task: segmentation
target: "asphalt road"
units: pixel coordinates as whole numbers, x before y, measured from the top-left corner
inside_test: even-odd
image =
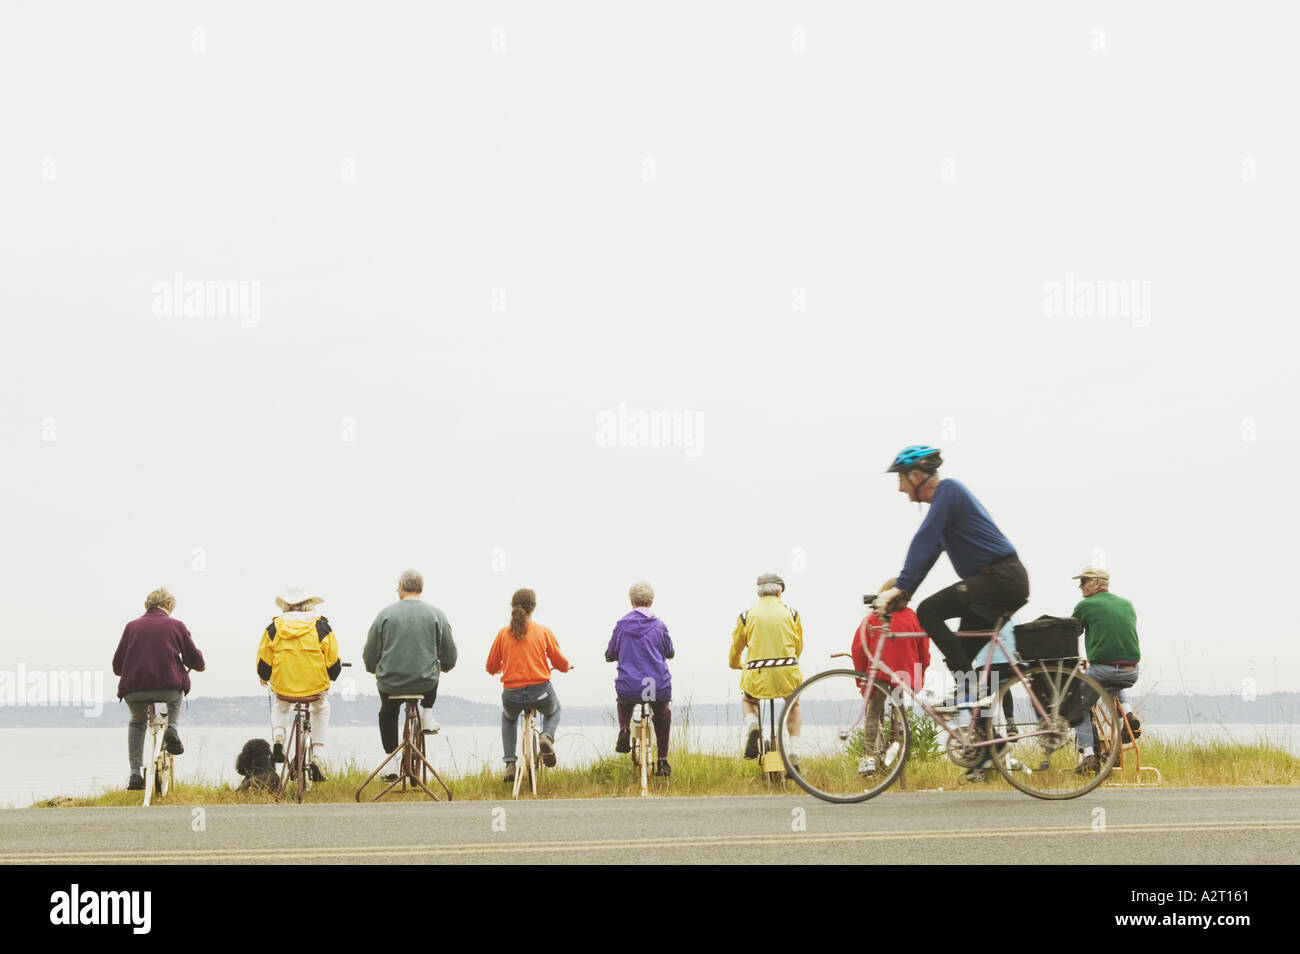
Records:
[[[0,810],[0,862],[37,864],[284,863],[748,863],[993,863],[1294,864],[1300,861],[1300,788],[1224,788],[1220,789],[1104,789],[1075,800],[1048,803],[1017,793],[930,792],[890,793],[863,804],[837,807],[809,797],[750,797],[563,800],[359,805],[354,803],[207,807],[201,820],[187,807]]]

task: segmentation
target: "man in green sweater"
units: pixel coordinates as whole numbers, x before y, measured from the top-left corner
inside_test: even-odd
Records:
[[[425,734],[437,733],[439,726],[431,711],[436,695],[440,673],[453,669],[458,657],[451,626],[442,611],[421,600],[423,582],[421,574],[410,569],[401,575],[398,586],[398,601],[381,610],[370,627],[363,652],[366,671],[375,674],[380,697],[379,725],[384,752],[391,753],[398,747],[398,716],[402,702],[390,697],[398,695],[421,695],[422,728]]]
[[[1072,616],[1085,627],[1085,645],[1089,674],[1106,688],[1116,693],[1127,721],[1123,734],[1123,742],[1130,742],[1129,727],[1133,737],[1140,737],[1140,721],[1133,713],[1123,689],[1133,686],[1137,681],[1140,652],[1134,607],[1130,602],[1109,592],[1109,572],[1091,565],[1073,579],[1078,580],[1083,599],[1075,606]],[[1091,719],[1086,719],[1077,729],[1077,739],[1083,750],[1083,759],[1077,771],[1081,773],[1098,771],[1098,758],[1094,752]],[[1085,712],[1096,702],[1093,694],[1085,691]]]

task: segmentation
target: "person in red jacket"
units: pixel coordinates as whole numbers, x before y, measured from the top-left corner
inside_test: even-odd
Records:
[[[183,696],[190,691],[191,685],[187,669],[203,672],[206,663],[183,622],[171,617],[176,600],[168,590],[161,588],[150,593],[146,599],[144,615],[126,625],[113,659],[113,673],[119,676],[118,697],[127,703],[130,715],[128,730],[128,750],[131,772],[127,790],[143,791],[143,750],[146,725],[155,703],[166,704],[168,725],[164,735],[164,743],[168,752],[179,756],[184,750],[177,729]]]
[[[864,776],[875,775],[880,754],[881,719],[884,711],[885,692],[901,685],[906,685],[914,692],[920,690],[930,661],[930,645],[915,613],[904,604],[892,613],[890,620],[891,633],[921,634],[920,638],[906,637],[883,639],[882,619],[873,611],[859,626],[854,635],[851,651],[854,667],[858,672],[867,672],[871,657],[879,650],[881,654],[878,661],[894,673],[891,677],[877,670],[876,685],[868,702],[864,728],[865,751],[858,772]],[[884,592],[895,586],[895,579],[889,579],[878,592]],[[887,751],[883,760],[887,763],[892,761]],[[885,645],[880,651],[882,639]]]

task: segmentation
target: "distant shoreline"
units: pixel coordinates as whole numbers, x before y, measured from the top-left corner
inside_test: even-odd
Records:
[[[1263,694],[1253,699],[1242,699],[1240,694],[1135,695],[1134,704],[1145,723],[1168,725],[1300,725],[1300,692]],[[85,705],[12,705],[0,700],[0,728],[28,728],[94,726],[127,726],[127,707],[114,697],[104,702],[97,715]],[[266,695],[231,697],[188,697],[180,721],[187,726],[262,726],[269,720]],[[439,697],[434,710],[440,722],[449,726],[481,727],[499,725],[500,709],[498,703],[480,703],[449,695]],[[697,703],[685,698],[673,700],[674,719],[702,726],[740,726],[741,717],[738,703]],[[348,699],[334,692],[331,697],[331,725],[374,726],[380,699],[373,695],[358,695]],[[613,725],[615,717],[612,698],[607,704],[594,706],[563,706],[563,718],[566,723],[588,726]]]

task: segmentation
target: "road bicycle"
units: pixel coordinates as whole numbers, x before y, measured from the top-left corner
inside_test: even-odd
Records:
[[[644,700],[637,703],[632,718],[632,731],[630,736],[631,754],[634,769],[639,775],[641,796],[649,797],[649,777],[654,774],[654,769],[656,764],[657,750],[652,720],[652,708],[649,702]]]
[[[320,781],[316,767],[311,762],[311,704],[321,699],[321,693],[308,697],[290,697],[278,695],[279,700],[293,702],[293,717],[285,747],[285,759],[276,795],[277,800],[283,799],[289,780],[295,781],[296,802],[302,803],[306,792],[310,791],[313,781]]]
[[[759,720],[759,745],[758,762],[760,773],[768,784],[784,789],[788,762],[785,755],[785,747],[780,745],[777,738],[778,722],[776,715],[776,698],[758,700]],[[794,701],[794,695],[787,699],[783,715],[789,713]],[[767,709],[766,731],[763,714],[765,704]],[[796,765],[799,756],[792,755]]]
[[[523,725],[520,736],[518,757],[515,764],[515,772],[513,784],[513,798],[517,800],[522,787],[524,776],[528,777],[530,789],[533,796],[537,795],[537,785],[543,764],[540,743],[540,731],[538,727],[536,709],[526,708],[522,711]]]
[[[319,693],[306,697],[291,697],[276,693],[280,700],[293,703],[293,717],[284,749],[285,758],[276,795],[277,800],[283,799],[289,780],[295,781],[296,801],[302,804],[305,794],[311,789],[313,782],[325,780],[312,762],[311,719],[310,705],[321,699],[324,693]],[[349,668],[353,664],[343,661],[340,668]]]
[[[144,778],[144,806],[150,806],[154,793],[165,797],[175,785],[175,756],[166,749],[165,735],[169,722],[166,713],[159,715],[151,703],[148,724],[148,733],[145,751]]]
[[[1107,702],[1100,698],[1093,708],[1091,714],[1094,743],[1099,759],[1105,759],[1109,749],[1115,749],[1114,768],[1106,784],[1119,787],[1145,787],[1163,784],[1162,774],[1157,767],[1143,764],[1137,739],[1141,734],[1140,730],[1135,730],[1129,716],[1123,712],[1122,704],[1119,708],[1119,722],[1108,724],[1104,714]],[[1134,771],[1130,776],[1127,772],[1125,753],[1131,753]],[[1118,704],[1118,691],[1131,687],[1117,684],[1112,691]],[[1143,781],[1153,775],[1155,781]]]
[[[389,784],[370,800],[376,802],[400,784],[402,793],[406,791],[409,783],[412,788],[419,788],[436,801],[441,799],[427,784],[429,778],[436,780],[445,793],[448,801],[452,800],[452,791],[427,759],[425,738],[420,711],[420,705],[423,695],[390,695],[389,700],[401,700],[404,704],[404,724],[401,744],[366,778],[356,791],[356,800],[360,802],[363,789],[397,757],[398,772],[383,777]]]
[[[866,619],[857,632],[868,658],[867,672],[837,668],[806,679],[790,697],[780,722],[779,747],[788,775],[807,792],[832,803],[856,803],[878,796],[898,779],[908,758],[911,733],[906,702],[920,707],[946,736],[945,753],[955,764],[976,772],[992,765],[1014,788],[1040,799],[1063,799],[1081,796],[1102,784],[1115,762],[1116,746],[1101,754],[1096,774],[1084,770],[1075,729],[1087,717],[1080,698],[1084,687],[1095,691],[1099,703],[1093,707],[1103,735],[1111,734],[1118,723],[1117,700],[1086,673],[1077,658],[1077,630],[1071,640],[1052,639],[1046,653],[1018,635],[1016,653],[1008,653],[998,635],[1011,614],[999,618],[991,632],[958,634],[991,638],[993,644],[979,677],[981,699],[958,705],[933,707],[881,660],[886,638],[927,638],[926,633],[891,632],[888,612],[880,627],[869,634]],[[797,701],[803,713],[798,763],[790,764],[787,716]],[[1003,681],[990,680],[994,649],[1003,649],[1012,675]],[[869,641],[879,633],[874,654]]]

